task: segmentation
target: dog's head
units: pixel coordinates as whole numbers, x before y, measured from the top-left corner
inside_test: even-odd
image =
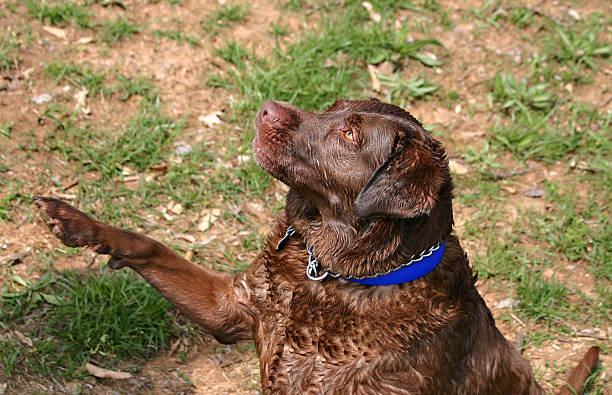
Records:
[[[339,99],[325,113],[317,114],[280,102],[265,102],[254,120],[257,132],[253,145],[255,159],[259,166],[312,202],[322,215],[342,220],[363,220],[376,217],[413,218],[430,214],[436,205],[443,204],[450,206],[450,192],[446,202],[441,202],[440,192],[445,184],[451,184],[446,156],[439,142],[430,136],[416,119],[399,107],[376,100],[354,101]]]

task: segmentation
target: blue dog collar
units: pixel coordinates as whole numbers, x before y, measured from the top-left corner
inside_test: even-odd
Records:
[[[389,271],[385,273],[378,273],[374,276],[352,277],[342,277],[349,281],[367,285],[390,285],[404,283],[420,278],[431,272],[441,261],[444,255],[445,245],[445,241],[429,248],[417,255],[413,255],[409,261],[398,268]],[[308,264],[306,270],[307,277],[312,280],[317,281],[322,280],[328,276],[335,278],[341,277],[341,275],[322,268],[314,254],[312,247],[306,247],[309,254]],[[278,243],[276,249],[279,250],[291,236],[295,235],[295,230],[289,226],[284,237]]]
[[[415,280],[431,272],[441,261],[443,257],[445,248],[445,241],[430,248],[422,253],[416,258],[411,259],[410,262],[397,269],[391,271],[385,274],[381,274],[376,276],[363,278],[345,278],[349,281],[368,285],[387,285],[398,284]]]

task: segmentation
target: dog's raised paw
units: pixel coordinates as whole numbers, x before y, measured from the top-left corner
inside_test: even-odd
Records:
[[[47,226],[55,236],[59,238],[66,246],[75,247],[94,246],[98,244],[94,239],[96,234],[96,228],[97,224],[95,220],[68,204],[58,199],[50,197],[35,196],[34,201],[38,206]]]

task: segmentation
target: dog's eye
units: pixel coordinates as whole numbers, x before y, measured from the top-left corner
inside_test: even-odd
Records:
[[[344,134],[345,138],[350,141],[354,141],[354,135],[352,130],[348,130],[344,132]]]

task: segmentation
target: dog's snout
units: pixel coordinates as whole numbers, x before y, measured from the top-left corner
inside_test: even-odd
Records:
[[[280,110],[278,104],[272,101],[263,101],[262,107],[260,111],[261,117],[262,122],[277,122],[280,118]]]

